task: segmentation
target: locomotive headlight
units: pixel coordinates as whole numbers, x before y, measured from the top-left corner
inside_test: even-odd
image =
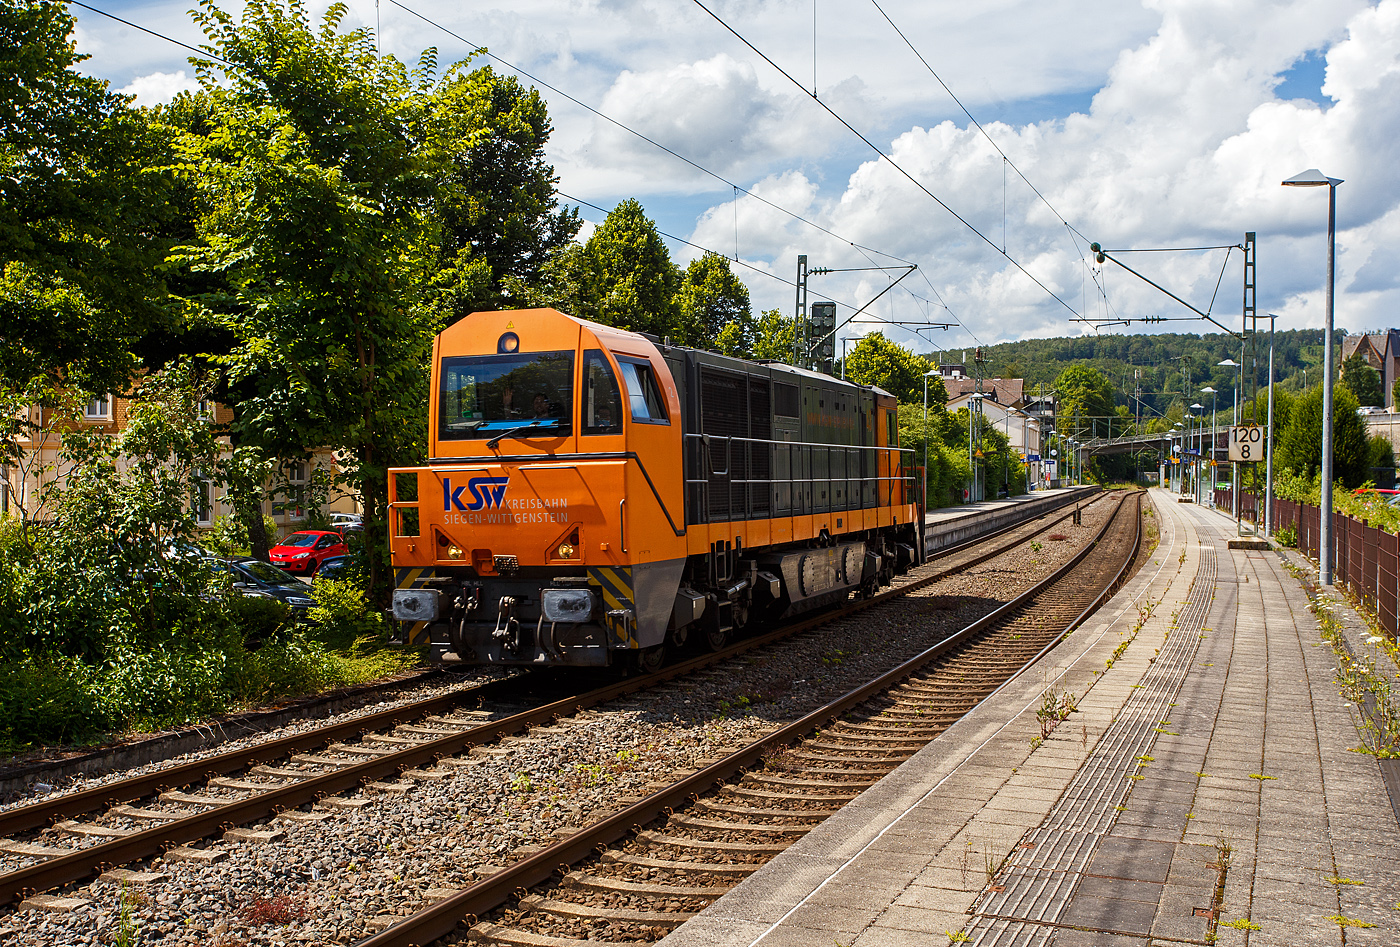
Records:
[[[592,593],[586,588],[551,588],[542,590],[541,597],[542,610],[545,619],[552,622],[567,622],[578,623],[588,621],[592,614],[594,601]]]
[[[459,560],[464,557],[464,549],[454,543],[447,548],[447,559]]]
[[[557,551],[559,559],[570,559],[574,557],[575,553],[575,547],[566,542],[559,546]]]

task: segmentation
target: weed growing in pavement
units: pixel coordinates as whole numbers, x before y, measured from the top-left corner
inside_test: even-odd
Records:
[[[1382,758],[1400,757],[1400,696],[1396,695],[1392,669],[1399,656],[1394,642],[1384,635],[1372,634],[1366,643],[1379,646],[1393,667],[1380,669],[1373,654],[1356,659],[1347,642],[1340,621],[1333,611],[1333,602],[1314,596],[1309,606],[1319,623],[1321,636],[1337,658],[1336,677],[1341,695],[1357,706],[1354,721],[1363,741],[1361,751]]]
[[[1263,929],[1257,923],[1245,918],[1235,918],[1230,921],[1220,922],[1219,926],[1248,931],[1259,931]]]
[[[1053,685],[1042,693],[1041,706],[1035,711],[1039,721],[1042,739],[1047,738],[1060,723],[1077,710],[1077,697],[1070,692],[1057,693]]]
[[[1324,876],[1323,880],[1327,883],[1336,886],[1347,885],[1360,886],[1364,886],[1365,882],[1354,880],[1339,876]]]
[[[956,932],[945,930],[945,934],[949,937],[949,944],[964,943],[969,940],[969,935],[964,931],[956,931]]]
[[[1277,777],[1254,773],[1253,773],[1249,774],[1249,778],[1261,781],[1268,780],[1276,780]]]
[[[1040,552],[1043,548],[1043,544],[1036,542],[1031,542],[1030,547],[1031,551],[1036,553]]]
[[[984,872],[987,886],[993,886],[1000,867],[1000,859],[993,854],[990,842],[985,842],[983,848]]]
[[[1338,926],[1343,929],[1350,927],[1365,929],[1370,928],[1376,928],[1376,924],[1340,915],[1333,915],[1326,918]]]

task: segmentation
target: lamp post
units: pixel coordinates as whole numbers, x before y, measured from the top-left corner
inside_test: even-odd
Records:
[[[1212,395],[1212,410],[1210,427],[1212,443],[1211,461],[1213,465],[1216,457],[1216,431],[1218,424],[1216,406],[1216,390],[1211,385],[1200,389],[1200,393],[1206,393]],[[1212,482],[1210,494],[1212,509],[1216,505],[1214,499],[1214,484],[1215,476],[1212,471]]]
[[[1190,406],[1196,411],[1199,422],[1197,426],[1197,455],[1196,502],[1199,504],[1204,502],[1206,490],[1203,486],[1202,481],[1206,471],[1203,448],[1204,426],[1204,406],[1198,403],[1194,403]]]
[[[1321,472],[1321,522],[1319,552],[1319,582],[1323,585],[1332,585],[1332,493],[1333,457],[1332,339],[1334,320],[1335,250],[1335,200],[1336,188],[1343,180],[1327,177],[1314,167],[1281,182],[1283,186],[1298,187],[1312,187],[1327,186],[1329,191],[1327,282],[1325,316],[1323,383],[1323,418]]]
[[[1265,536],[1272,535],[1273,519],[1273,483],[1274,393],[1274,334],[1276,315],[1268,313],[1270,321],[1270,340],[1268,370],[1268,406],[1266,440],[1266,502],[1264,516]]]
[[[1172,491],[1178,493],[1183,491],[1185,485],[1184,478],[1184,448],[1176,450],[1177,458],[1175,476],[1176,484]],[[1184,426],[1183,422],[1176,422],[1173,426],[1173,437],[1179,442],[1182,436]]]
[[[924,499],[923,508],[927,510],[927,455],[929,439],[928,430],[928,378],[938,375],[937,369],[933,369],[925,373],[923,377],[924,383],[924,442],[923,465],[923,495]],[[843,379],[844,377],[844,349],[843,351]]]

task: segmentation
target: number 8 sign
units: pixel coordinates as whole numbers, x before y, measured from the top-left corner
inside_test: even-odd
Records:
[[[1250,462],[1264,460],[1264,429],[1256,425],[1231,426],[1229,433],[1229,460],[1237,462]]]

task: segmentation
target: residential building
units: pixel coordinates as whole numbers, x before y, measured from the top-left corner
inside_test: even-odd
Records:
[[[48,408],[28,408],[32,433],[17,443],[17,460],[0,466],[0,513],[47,519],[47,512],[39,508],[45,486],[71,474],[61,460],[62,434],[76,426],[114,436],[125,430],[129,417],[130,399],[108,395],[85,403],[79,417],[60,417]],[[271,516],[281,536],[298,528],[308,519],[305,492],[319,468],[336,474],[340,469],[333,452],[325,448],[312,451],[310,460],[288,461],[277,480],[278,492],[264,504],[264,514]],[[233,513],[232,505],[213,479],[198,481],[189,500],[200,528],[212,528],[219,517]],[[322,512],[358,512],[353,497],[342,491],[333,491]],[[217,423],[229,423],[233,414],[227,407],[206,401],[199,408]]]
[[[1400,330],[1392,328],[1380,332],[1346,336],[1343,342],[1341,356],[1343,361],[1359,352],[1364,356],[1369,364],[1380,373],[1385,407],[1394,411],[1393,389],[1397,378],[1400,378]]]

